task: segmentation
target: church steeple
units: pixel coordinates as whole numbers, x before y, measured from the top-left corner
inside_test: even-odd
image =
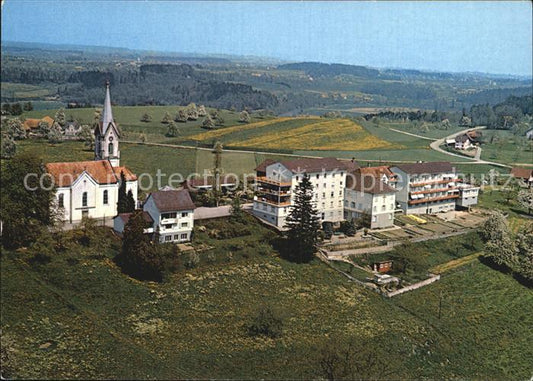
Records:
[[[108,160],[112,166],[119,166],[120,155],[119,146],[119,132],[113,118],[109,86],[109,81],[106,81],[106,92],[104,104],[104,108],[103,108],[99,123],[95,130],[95,160]]]
[[[109,86],[109,81],[106,81],[106,92],[103,111],[102,112],[100,121],[101,123],[102,128],[102,132],[105,133],[110,123],[114,123],[112,112],[110,95]]]

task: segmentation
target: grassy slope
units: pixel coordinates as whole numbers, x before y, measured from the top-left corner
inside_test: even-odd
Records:
[[[501,130],[483,130],[483,136],[484,144],[482,144],[482,150],[481,159],[500,162],[509,164],[520,163],[529,164],[533,165],[533,145],[529,144],[528,143],[524,136],[516,136],[509,131]],[[492,143],[490,139],[494,139]]]
[[[309,378],[317,375],[313,361],[316,346],[328,336],[336,333],[368,336],[389,346],[391,353],[402,353],[402,360],[393,362],[396,376],[407,378],[435,377],[498,378],[528,378],[531,371],[530,362],[533,319],[525,307],[533,302],[533,293],[512,279],[476,262],[446,276],[434,285],[390,300],[361,289],[319,262],[303,265],[292,264],[273,256],[258,256],[251,250],[249,258],[232,259],[229,263],[208,266],[173,276],[167,283],[155,284],[136,282],[121,274],[108,258],[113,254],[109,249],[97,257],[75,251],[54,256],[52,262],[39,269],[33,269],[20,259],[21,253],[3,253],[2,258],[2,339],[12,349],[11,364],[16,366],[16,377],[178,378],[182,377],[217,378]],[[254,339],[247,336],[244,326],[262,303],[272,304],[285,316],[284,334],[279,340]],[[443,294],[443,313],[440,321],[437,316],[438,296],[441,290]],[[265,232],[263,227],[254,226],[252,240]],[[38,348],[49,341],[53,345],[48,348]]]

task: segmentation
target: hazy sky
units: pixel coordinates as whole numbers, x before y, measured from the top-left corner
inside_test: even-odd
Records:
[[[131,1],[5,0],[2,9],[2,40],[108,46],[194,53],[217,53],[271,57],[295,61],[301,60],[355,64],[383,67],[395,67],[450,71],[472,71],[532,75],[532,2],[314,2],[261,2]]]

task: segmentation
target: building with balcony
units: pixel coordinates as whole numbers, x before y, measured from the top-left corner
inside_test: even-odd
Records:
[[[392,172],[385,175],[382,167],[369,167],[360,170],[357,170],[347,176],[344,201],[344,219],[349,220],[360,218],[365,213],[369,215],[371,229],[392,227],[394,224],[394,214],[396,206],[396,189],[387,183],[392,176]],[[395,182],[389,183],[394,184]]]
[[[322,222],[341,222],[344,218],[343,208],[346,173],[359,167],[355,162],[343,161],[333,158],[305,158],[288,161],[278,162],[267,161],[256,168],[256,196],[254,197],[253,210],[254,215],[279,228],[283,228],[287,217],[294,200],[294,191],[305,175],[309,176],[313,189],[314,194],[313,201],[318,212],[318,216]]]
[[[456,206],[462,208],[469,208],[474,205],[478,204],[478,197],[480,188],[469,184],[458,183],[457,187],[459,190],[459,196],[456,200]]]
[[[164,188],[158,191],[150,193],[143,205],[143,210],[149,214],[153,222],[153,240],[161,243],[174,242],[186,242],[191,240],[192,231],[194,226],[194,212],[195,206],[190,196],[189,191],[184,189],[178,190],[168,188]]]
[[[460,181],[457,177],[455,169],[449,162],[425,162],[423,163],[404,164],[391,167],[391,171],[397,175],[397,187],[396,200],[403,211],[407,214],[431,214],[455,210],[457,199],[461,198],[461,191],[458,185]]]

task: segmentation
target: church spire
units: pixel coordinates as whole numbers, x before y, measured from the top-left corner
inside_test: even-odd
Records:
[[[109,81],[106,81],[106,94],[104,103],[104,107],[102,112],[101,119],[102,132],[105,133],[110,123],[114,123],[112,112],[110,96],[109,85]]]
[[[117,127],[114,122],[111,105],[109,86],[109,81],[106,81],[106,93],[103,110],[101,116],[99,125],[95,130],[95,160],[108,160],[113,167],[118,166],[120,161],[119,141],[120,135]]]

